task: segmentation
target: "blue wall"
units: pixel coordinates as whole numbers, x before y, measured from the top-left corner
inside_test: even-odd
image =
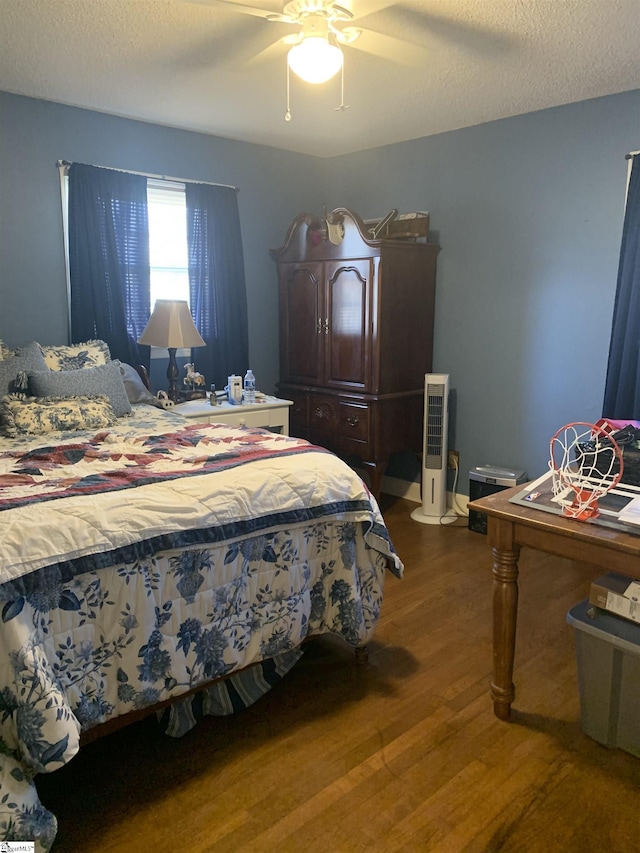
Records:
[[[0,203],[0,339],[13,346],[35,339],[45,344],[67,342],[67,307],[59,176],[56,163],[59,159],[238,186],[249,306],[250,361],[262,390],[273,393],[278,376],[278,306],[276,269],[268,250],[281,244],[289,221],[302,210],[322,207],[322,161],[305,155],[139,122],[0,92],[0,154],[3,170]],[[238,365],[236,372],[244,374],[248,365]]]
[[[487,463],[525,469],[532,478],[547,469],[549,437],[568,421],[599,419],[601,413],[623,217],[628,151],[640,149],[640,90],[515,117],[426,138],[332,159],[326,168],[328,206],[344,205],[370,217],[391,210],[429,210],[432,238],[442,245],[438,263],[433,372],[449,373],[452,390],[451,447],[461,450],[460,471]]]
[[[438,267],[434,371],[450,373],[452,386],[451,441],[461,454],[461,471],[486,463],[524,468],[533,477],[546,468],[549,437],[567,421],[598,419],[602,401],[622,223],[626,173],[625,153],[640,148],[640,90],[548,110],[328,160],[118,118],[0,92],[0,154],[4,168],[0,204],[0,337],[13,346],[35,338],[44,343],[64,342],[67,335],[65,281],[57,158],[240,186],[239,201],[250,304],[250,358],[261,389],[272,391],[278,376],[277,280],[268,249],[280,245],[290,220],[301,211],[321,213],[323,207],[347,206],[369,219],[392,208],[430,211],[433,238],[442,244]]]

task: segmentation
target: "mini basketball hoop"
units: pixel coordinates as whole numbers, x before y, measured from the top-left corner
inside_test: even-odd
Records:
[[[606,429],[586,422],[572,422],[560,428],[550,440],[550,468],[552,472],[554,496],[562,506],[563,514],[574,519],[585,521],[598,516],[598,500],[619,483],[623,472],[623,458],[621,448]]]

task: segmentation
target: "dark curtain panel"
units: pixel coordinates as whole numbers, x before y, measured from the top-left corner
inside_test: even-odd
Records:
[[[150,316],[150,288],[147,183],[146,177],[75,163],[69,167],[69,252],[71,303],[71,342],[80,342],[96,338],[106,341],[113,357],[134,365],[141,363],[150,368],[150,348],[139,346],[137,341]]]
[[[244,374],[248,366],[248,330],[246,289],[240,224],[236,192],[234,188],[190,183],[186,183],[187,230],[191,312],[196,326],[207,346],[194,349],[194,359],[198,371],[204,375],[207,383],[215,383],[218,390],[226,386],[228,374]]]
[[[623,229],[607,374],[603,407],[603,416],[615,419],[640,419],[640,154],[633,157]]]

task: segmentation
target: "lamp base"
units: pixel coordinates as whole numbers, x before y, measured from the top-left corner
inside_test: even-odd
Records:
[[[169,362],[167,370],[168,389],[167,393],[170,400],[175,403],[179,402],[178,381],[179,373],[176,358],[176,352],[177,348],[173,347],[168,347],[169,358]]]

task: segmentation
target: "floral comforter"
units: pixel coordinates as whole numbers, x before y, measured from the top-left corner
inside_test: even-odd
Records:
[[[403,567],[394,550],[376,503],[358,477],[332,454],[301,441],[260,430],[239,430],[220,425],[185,425],[185,420],[146,408],[104,433],[49,436],[24,442],[4,441],[0,446],[0,839],[36,841],[36,850],[48,851],[57,831],[56,819],[39,801],[33,777],[60,767],[78,752],[80,732],[119,715],[177,697],[222,676],[233,674],[235,700],[249,705],[298,659],[303,638],[331,631],[355,646],[367,643],[374,631],[381,605],[385,568],[401,576]],[[236,707],[219,684],[206,692],[200,706],[214,713],[232,713]],[[192,705],[182,702],[167,728],[178,735],[193,723]]]

